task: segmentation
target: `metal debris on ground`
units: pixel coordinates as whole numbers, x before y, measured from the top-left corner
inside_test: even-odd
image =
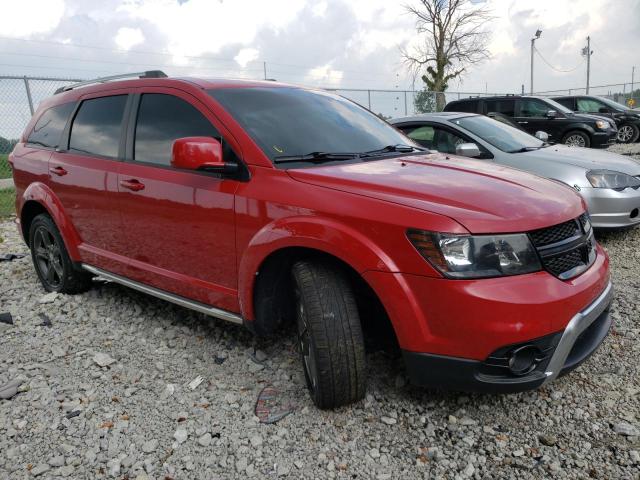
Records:
[[[3,261],[11,261],[17,259],[19,259],[25,257],[25,254],[21,254],[7,253],[9,254],[4,254],[0,255],[0,262]]]
[[[9,325],[13,325],[13,320],[12,316],[10,312],[3,312],[5,313],[0,313],[0,323],[9,324]]]
[[[52,323],[49,317],[44,313],[39,313],[39,316],[42,321],[42,323],[38,324],[38,326],[51,327],[52,325]]]
[[[6,400],[10,399],[18,393],[18,388],[22,385],[23,381],[19,379],[15,379],[10,381],[3,385],[0,385],[0,399]]]
[[[79,416],[81,412],[80,410],[76,410],[69,412],[65,415],[67,419],[70,419]]]
[[[290,404],[285,404],[282,399],[278,391],[272,385],[267,385],[262,390],[258,396],[255,408],[255,413],[261,423],[272,424],[277,422],[288,415],[293,412],[293,406]]]
[[[188,385],[191,390],[195,390],[204,380],[204,378],[200,375],[195,378],[195,379],[191,381]]]

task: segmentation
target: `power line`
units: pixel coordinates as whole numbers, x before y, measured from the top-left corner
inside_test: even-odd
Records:
[[[579,64],[575,67],[571,69],[563,70],[565,69],[560,69],[554,66],[548,61],[544,58],[544,57],[534,45],[534,50],[547,66],[556,71],[562,73],[569,73],[574,71],[581,67],[584,63],[583,59],[580,64]]]
[[[32,43],[45,44],[68,47],[107,51],[118,53],[145,55],[153,55],[169,57],[177,57],[198,60],[202,60],[239,64],[234,58],[227,58],[207,56],[180,55],[164,52],[159,52],[139,50],[131,50],[91,45],[76,44],[49,40],[42,40],[15,38],[0,36],[0,40],[5,40]],[[266,61],[268,65],[276,65],[286,67],[310,70],[318,67],[317,65],[313,66]],[[377,71],[368,71],[339,69],[341,72],[371,76],[372,73],[382,74],[387,72]],[[258,59],[247,62],[250,63],[263,63]]]

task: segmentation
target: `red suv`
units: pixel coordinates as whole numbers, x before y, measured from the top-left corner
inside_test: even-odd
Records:
[[[46,290],[73,294],[87,289],[96,275],[212,316],[243,324],[259,334],[268,334],[287,322],[296,323],[304,371],[313,400],[321,409],[343,405],[364,397],[366,379],[363,330],[373,323],[376,306],[393,329],[413,383],[464,390],[511,392],[537,387],[575,368],[598,347],[610,330],[609,306],[612,293],[607,255],[595,241],[582,197],[563,185],[519,171],[424,150],[366,109],[331,93],[267,82],[165,78],[157,73],[130,80],[101,79],[95,84],[70,86],[42,103],[10,157],[17,191],[17,224],[32,253],[35,269]]]

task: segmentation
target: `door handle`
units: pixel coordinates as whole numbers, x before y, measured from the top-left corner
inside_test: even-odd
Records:
[[[56,167],[52,167],[49,169],[51,173],[56,175],[59,176],[63,176],[67,174],[68,172],[62,167],[58,166]]]
[[[131,179],[127,180],[121,180],[120,183],[121,186],[130,190],[135,191],[139,191],[144,189],[145,185],[136,179]]]

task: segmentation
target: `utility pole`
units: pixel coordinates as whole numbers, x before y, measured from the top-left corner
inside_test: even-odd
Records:
[[[586,94],[589,94],[590,76],[590,58],[593,53],[593,52],[590,48],[590,36],[588,36],[587,39],[587,46],[583,48],[582,53],[582,55],[587,57],[587,68],[586,89]]]
[[[534,35],[536,36],[531,39],[531,51],[530,80],[530,94],[534,94],[534,57],[535,41],[540,38],[542,31],[538,29]]]
[[[634,93],[634,80],[635,66],[632,67],[631,84],[631,97],[633,97]]]
[[[263,61],[264,78],[264,80],[267,80],[267,72],[266,61]]]

